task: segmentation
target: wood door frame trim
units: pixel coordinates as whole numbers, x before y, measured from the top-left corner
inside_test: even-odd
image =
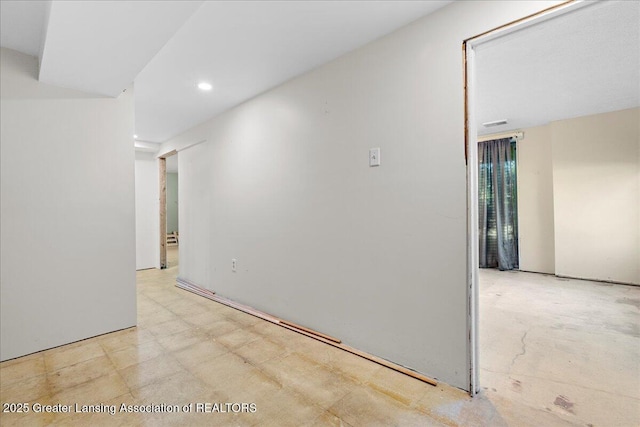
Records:
[[[158,158],[159,164],[159,219],[160,217],[159,224],[160,264],[160,269],[164,269],[167,268],[167,263],[166,240],[167,236],[166,227],[167,223],[166,218],[166,157]]]
[[[160,259],[159,263],[160,269],[165,269],[168,267],[167,260],[167,229],[166,206],[166,159],[178,153],[175,149],[169,152],[158,157],[159,173],[159,244],[159,259]]]

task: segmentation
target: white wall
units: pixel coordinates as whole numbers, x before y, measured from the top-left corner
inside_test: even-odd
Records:
[[[525,138],[518,143],[518,199],[520,243],[520,269],[571,277],[636,284],[640,282],[640,146],[640,109],[631,109],[552,122],[546,125],[524,130]]]
[[[159,168],[158,161],[153,153],[135,152],[135,198],[136,220],[136,269],[159,268]]]
[[[517,150],[518,164],[517,169],[519,240],[519,270],[555,274],[554,227],[554,207],[551,130],[549,125],[527,128],[524,132],[525,138],[517,142]]]
[[[203,143],[192,147],[180,153],[178,157],[180,176],[178,184],[181,199],[179,205],[179,223],[180,233],[179,256],[179,275],[203,286],[211,288],[210,280],[211,260],[210,252],[212,248],[210,221],[211,213],[211,193],[210,189],[212,178],[211,164],[208,152],[209,147]],[[225,204],[219,204],[217,209],[225,209]]]
[[[340,338],[346,343],[468,390],[469,386],[469,359],[467,322],[466,197],[461,43],[464,39],[549,6],[552,2],[456,2],[425,18],[262,95],[163,144],[162,153],[206,139],[205,143],[180,152],[180,184],[181,276],[225,296]],[[368,168],[368,148],[381,147],[381,167]],[[238,259],[238,273],[231,272],[231,258]]]
[[[640,108],[626,110],[555,122],[551,124],[552,139],[555,227],[555,257],[556,275],[627,283],[640,284]]]
[[[95,97],[82,93],[41,84],[36,79],[38,59],[2,48],[1,53],[0,159],[1,164],[0,259],[2,267],[0,277],[0,359],[7,359],[135,325],[136,319],[134,215],[133,93],[129,90],[116,99]]]

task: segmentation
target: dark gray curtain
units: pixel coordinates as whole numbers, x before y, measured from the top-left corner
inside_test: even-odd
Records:
[[[479,263],[481,268],[497,267],[501,270],[518,269],[518,253],[517,206],[515,141],[505,138],[478,143],[479,159],[479,178],[478,182],[479,214]]]

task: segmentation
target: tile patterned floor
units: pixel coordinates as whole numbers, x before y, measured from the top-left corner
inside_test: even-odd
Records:
[[[481,395],[471,400],[465,392],[441,383],[437,388],[314,340],[175,287],[176,248],[169,251],[170,269],[137,272],[139,326],[0,363],[0,402],[29,402],[30,413],[0,413],[1,426],[161,426],[165,425],[250,426],[567,426],[640,426],[640,348],[638,335],[640,288],[575,281],[525,273],[481,272]],[[128,413],[119,412],[121,405],[178,405],[235,403],[255,403],[256,412],[196,412]],[[100,405],[108,410],[114,404],[117,413],[33,413],[34,403],[42,405]]]
[[[175,287],[175,253],[170,253],[170,268],[166,270],[147,270],[138,272],[138,326],[12,360],[0,364],[0,401],[48,405],[115,405],[118,412],[123,403],[127,405],[165,404],[182,406],[191,403],[255,403],[256,412],[196,413],[195,408],[189,413],[52,413],[0,414],[1,426],[76,425],[139,425],[340,426],[412,425],[429,426],[455,425],[453,421],[434,412],[424,401],[456,402],[468,400],[467,393],[444,384],[434,387],[340,350]]]

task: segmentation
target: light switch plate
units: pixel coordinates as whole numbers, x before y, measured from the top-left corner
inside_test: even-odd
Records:
[[[380,165],[380,148],[371,148],[369,151],[369,166],[371,167]]]

